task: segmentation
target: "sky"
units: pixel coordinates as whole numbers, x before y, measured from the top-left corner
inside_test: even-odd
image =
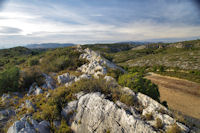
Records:
[[[77,44],[100,43],[104,43],[128,41],[176,41],[196,39],[200,39],[200,4],[199,0],[0,0],[0,48],[14,47],[14,46],[39,43],[73,43]]]

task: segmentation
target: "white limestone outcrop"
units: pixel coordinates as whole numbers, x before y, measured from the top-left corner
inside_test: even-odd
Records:
[[[125,71],[121,68],[115,65],[115,64],[104,58],[99,54],[98,53],[87,48],[88,49],[83,50],[83,54],[80,55],[81,60],[82,59],[85,59],[90,62],[87,64],[85,64],[78,68],[78,70],[84,73],[88,74],[93,75],[98,78],[101,75],[105,75],[107,72],[107,67],[113,69],[119,69],[124,72]]]

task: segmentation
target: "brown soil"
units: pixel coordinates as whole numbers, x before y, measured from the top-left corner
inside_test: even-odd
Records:
[[[146,78],[151,80],[154,83],[158,85],[160,93],[161,99],[161,101],[167,101],[169,108],[173,109],[174,110],[179,111],[188,116],[198,119],[200,119],[200,84],[185,80],[167,76],[163,76],[153,73],[148,73],[150,74],[146,76]]]

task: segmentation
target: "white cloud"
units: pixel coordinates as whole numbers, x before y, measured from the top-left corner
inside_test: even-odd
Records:
[[[37,43],[52,42],[73,42],[71,43],[101,42],[122,41],[147,40],[163,38],[187,38],[196,36],[200,36],[200,26],[195,26],[183,24],[163,23],[158,23],[152,20],[145,19],[141,20],[135,20],[130,23],[122,23],[119,25],[111,23],[105,23],[93,20],[89,17],[82,15],[80,11],[75,11],[65,7],[61,5],[57,5],[49,4],[44,6],[38,7],[38,5],[30,4],[29,5],[22,3],[17,3],[13,2],[8,3],[6,8],[0,12],[0,29],[4,27],[13,27],[13,34],[11,34],[12,30],[10,29],[8,33],[0,31],[0,47],[5,44],[9,44],[9,46],[13,46],[17,44]],[[91,12],[90,16],[94,17],[98,17],[102,18],[105,15]],[[175,19],[179,13],[172,16],[171,19]],[[14,32],[14,29],[19,29],[19,32]],[[168,12],[165,16],[170,16]]]

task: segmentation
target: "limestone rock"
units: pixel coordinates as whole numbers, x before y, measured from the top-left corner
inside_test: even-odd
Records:
[[[117,81],[112,77],[110,76],[105,76],[104,78],[106,81],[107,82],[112,86],[115,87],[119,86],[118,85]]]
[[[0,121],[6,120],[10,118],[11,116],[15,115],[15,111],[13,110],[8,109],[4,110],[1,110],[0,113]]]
[[[84,53],[80,55],[80,58],[88,60],[90,62],[87,64],[85,64],[78,68],[78,70],[84,73],[88,74],[93,75],[97,78],[101,75],[105,75],[107,72],[107,71],[106,67],[114,69],[119,69],[124,72],[126,72],[123,69],[117,66],[113,63],[104,58],[98,53],[91,50],[87,48],[83,51]]]
[[[38,126],[37,125],[37,129],[39,133],[50,133],[50,130],[49,126],[50,128],[50,123],[44,120],[45,121],[40,122]]]
[[[55,90],[56,84],[52,77],[44,73],[43,72],[43,76],[45,77],[45,83],[42,87],[42,88],[51,89],[53,90],[54,88]]]
[[[3,102],[4,101],[9,100],[11,98],[10,94],[3,94],[1,98]]]
[[[138,93],[137,96],[137,98],[141,104],[146,108],[143,110],[144,112],[143,114],[147,113],[146,112],[151,113],[152,111],[163,110],[167,112],[169,111],[162,105],[156,101],[149,97],[144,94],[140,93]]]
[[[70,125],[71,123],[70,124],[71,120],[69,119],[73,118],[74,111],[76,110],[77,104],[78,101],[71,101],[73,102],[69,102],[67,106],[63,109],[62,110],[61,115],[67,120]]]
[[[35,120],[34,120],[31,118],[27,116],[24,116],[24,117],[20,119],[21,120],[15,122],[8,130],[7,133],[50,133],[50,123],[46,121],[43,121],[39,123]]]
[[[46,98],[50,97],[50,93],[49,92],[46,94]]]
[[[27,93],[28,96],[33,94],[34,95],[38,95],[44,92],[43,91],[41,88],[40,89],[36,83],[33,83],[30,87],[28,94]]]
[[[25,107],[28,109],[35,109],[35,108],[31,101],[27,100],[25,102]]]
[[[24,130],[25,126],[25,122],[23,121],[17,121],[8,129],[7,133],[18,133],[21,131],[19,130]]]
[[[79,98],[85,94],[82,90],[81,92],[80,92],[74,95],[78,98],[76,99],[81,99]]]
[[[84,74],[80,75],[76,80],[75,78],[75,82],[80,80],[83,79],[91,79],[93,77],[91,75],[87,74]]]
[[[131,89],[127,87],[124,87],[120,89],[122,90],[122,91],[133,96],[137,95],[131,90]]]
[[[61,126],[61,121],[59,121],[55,120],[54,122],[53,120],[53,125],[57,128],[59,128],[60,124]]]
[[[64,73],[66,74],[59,75],[57,78],[59,84],[66,84],[67,83],[75,80],[76,76],[71,75],[68,73]]]
[[[43,90],[41,88],[37,87],[35,90],[35,95],[38,95],[43,93]]]
[[[138,133],[142,132],[149,133],[155,133],[154,129],[139,118],[133,114],[134,115],[132,115],[128,113],[122,108],[120,108],[117,106],[112,102],[104,98],[104,96],[99,93],[90,93],[92,94],[87,94],[79,98],[77,109],[77,112],[75,116],[74,121],[71,126],[74,131],[78,133],[90,133],[95,132],[99,133],[109,131],[112,133],[133,133],[137,132]]]
[[[186,126],[181,123],[177,122],[176,123],[181,129],[183,131],[187,133],[190,132],[190,129]]]

